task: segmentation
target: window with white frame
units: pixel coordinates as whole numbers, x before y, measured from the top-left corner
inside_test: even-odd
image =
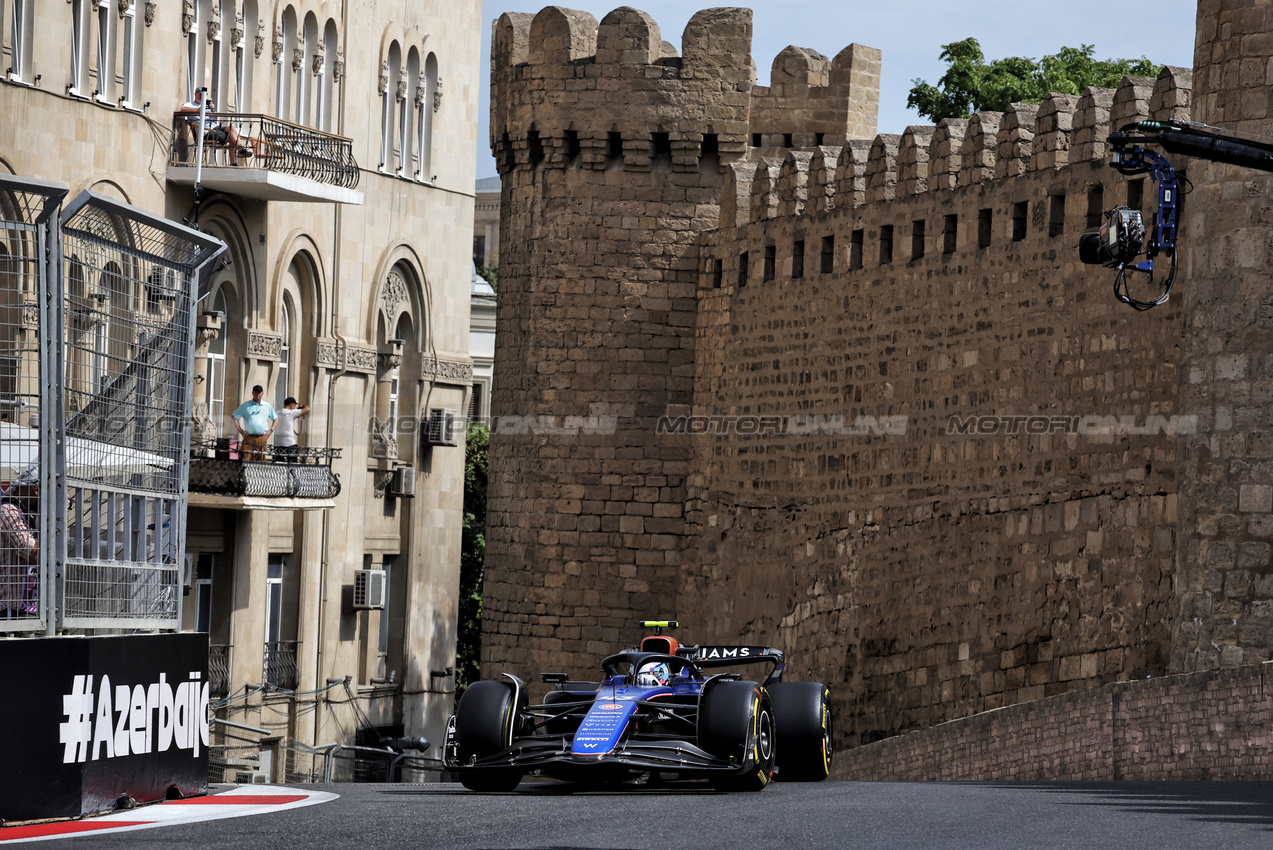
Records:
[[[67,89],[67,93],[79,96],[85,96],[89,93],[88,76],[89,52],[89,41],[92,22],[90,0],[72,0],[71,55],[70,78]]]
[[[290,299],[285,297],[282,304],[280,325],[281,337],[281,343],[275,392],[275,409],[282,409],[284,400],[290,395],[290,377],[291,331],[292,325],[291,316]]]
[[[217,0],[221,26],[209,29],[208,49],[210,53],[209,97],[216,105],[217,111],[226,111],[229,106],[226,96],[227,51],[225,47],[225,40],[229,37],[224,28],[227,21],[233,20],[234,8],[232,0]],[[229,18],[225,17],[228,10]]]
[[[197,557],[194,585],[194,592],[195,598],[193,631],[207,633],[211,631],[212,615],[212,593],[214,557],[213,553],[199,553]]]
[[[318,42],[318,28],[316,16],[311,12],[306,15],[300,40],[299,68],[294,61],[295,79],[295,110],[293,120],[299,124],[309,126],[313,117],[312,106],[312,96],[313,60],[317,52]]]
[[[400,176],[408,175],[417,179],[419,172],[418,149],[419,125],[414,116],[423,112],[421,107],[423,98],[420,61],[418,51],[413,47],[408,52],[405,72],[406,86],[406,96],[403,100],[400,132],[402,157],[398,172]]]
[[[213,309],[222,315],[222,330],[209,345],[208,354],[207,389],[206,399],[210,418],[216,427],[216,433],[220,436],[225,409],[226,341],[230,327],[229,315],[224,291],[218,290]]]
[[[298,27],[295,10],[291,5],[284,10],[282,17],[282,43],[283,49],[276,67],[275,117],[290,120],[291,115],[290,111],[293,88],[289,83],[290,78],[289,71],[294,63],[294,54],[297,46]]]
[[[425,65],[424,94],[421,114],[419,138],[420,152],[420,179],[432,183],[433,179],[432,152],[433,120],[438,89],[438,64],[435,54],[429,53]]]
[[[323,43],[323,62],[318,80],[317,94],[318,128],[326,132],[331,132],[333,128],[332,112],[333,108],[333,91],[336,84],[336,63],[339,51],[339,43],[335,21],[329,19],[324,30]]]
[[[95,68],[96,84],[94,95],[98,101],[114,103],[116,86],[115,69],[116,58],[115,54],[116,18],[112,0],[93,0],[96,7],[96,64]]]
[[[396,41],[391,43],[389,53],[382,66],[382,139],[380,163],[380,170],[384,172],[396,171],[395,160],[398,155],[398,148],[395,141],[399,100],[405,95],[405,80],[401,81],[401,94],[399,88],[402,62],[400,47]]]
[[[123,52],[121,105],[127,108],[140,108],[142,92],[142,49],[145,27],[137,19],[137,0],[132,0],[125,12],[121,23]]]
[[[30,5],[33,0],[0,0],[0,64],[0,69],[10,81],[30,82],[29,76],[26,72],[30,64],[29,54],[30,34]]]
[[[285,555],[275,553],[268,555],[267,574],[265,624],[266,628],[265,643],[276,644],[281,641],[282,627],[283,587],[283,578]]]

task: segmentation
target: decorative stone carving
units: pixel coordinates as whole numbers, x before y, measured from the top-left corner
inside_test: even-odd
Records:
[[[335,368],[339,367],[340,361],[339,355],[340,351],[340,347],[336,344],[325,342],[318,342],[316,352],[316,361],[318,365]]]
[[[386,278],[381,294],[381,298],[386,316],[391,319],[395,317],[399,305],[408,300],[409,292],[405,278],[396,271],[390,271]]]
[[[151,0],[145,4],[144,22],[146,26],[149,27],[153,24],[157,10],[157,3]]]
[[[284,48],[283,35],[283,23],[280,18],[274,27],[272,46],[272,60],[273,64],[280,64]]]
[[[441,383],[462,386],[471,385],[473,377],[473,367],[471,363],[437,358],[427,358],[422,362],[421,375],[423,379]]]
[[[209,22],[207,39],[210,45],[215,42],[220,33],[221,26],[220,21],[215,18]]]
[[[399,103],[405,100],[407,89],[407,81],[401,77],[397,82],[396,91],[396,99]]]
[[[376,372],[378,360],[378,352],[374,349],[359,348],[351,346],[347,348],[346,359],[346,368],[351,371],[355,371],[370,374]]]
[[[194,0],[183,0],[182,25],[182,36],[189,36],[195,20],[195,13]]]
[[[325,61],[325,57],[324,52],[320,50],[313,55],[311,65],[311,71],[314,76],[318,76],[322,74]]]
[[[263,359],[277,360],[281,357],[282,341],[282,336],[255,331],[249,331],[247,345],[247,355]]]
[[[258,20],[258,30],[255,38],[254,51],[254,55],[257,59],[262,55],[265,41],[265,25],[263,20]]]
[[[377,367],[378,380],[382,382],[392,380],[394,371],[400,366],[402,361],[401,344],[399,343],[393,352],[383,353],[378,353],[377,362]]]
[[[338,50],[333,64],[332,77],[332,82],[337,85],[342,81],[344,72],[344,66],[343,51]]]
[[[443,84],[441,76],[439,75],[436,80],[435,89],[433,99],[433,111],[437,112],[440,108],[442,100],[443,88]]]
[[[241,12],[235,16],[234,24],[231,31],[231,46],[237,48],[243,41],[245,32],[244,29],[244,18]]]
[[[425,87],[422,85],[418,85],[415,90],[413,99],[414,101],[414,105],[418,108],[423,104],[425,92]]]
[[[216,443],[217,435],[217,429],[210,416],[208,403],[196,401],[192,406],[191,425],[191,440],[192,446],[200,446],[209,447]]]
[[[378,92],[382,95],[387,94],[388,84],[388,64],[387,59],[382,59],[378,80]]]
[[[372,455],[379,459],[396,460],[398,456],[397,442],[392,420],[383,421],[378,419],[373,419],[372,440]]]
[[[299,72],[304,66],[304,50],[301,48],[294,48],[293,53],[291,67],[294,72]]]
[[[128,11],[133,5],[133,0],[118,0],[117,5],[118,14],[121,19],[126,17]]]
[[[23,327],[31,329],[38,329],[40,324],[39,319],[39,305],[35,302],[25,302],[22,307],[22,313],[21,320]]]

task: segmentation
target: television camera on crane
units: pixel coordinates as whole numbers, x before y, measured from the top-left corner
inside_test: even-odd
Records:
[[[1148,174],[1157,182],[1159,203],[1151,227],[1147,228],[1140,210],[1118,205],[1105,213],[1105,220],[1100,229],[1083,233],[1079,242],[1080,261],[1087,264],[1102,265],[1116,270],[1114,292],[1117,299],[1143,312],[1168,301],[1176,276],[1177,233],[1180,205],[1180,183],[1176,170],[1164,155],[1144,146],[1155,145],[1170,153],[1273,172],[1273,144],[1227,135],[1205,125],[1172,120],[1133,122],[1107,137],[1115,159],[1110,165],[1124,175]],[[1153,286],[1156,260],[1168,260],[1169,268],[1153,300],[1141,300],[1133,296],[1130,276],[1144,274],[1149,285]]]

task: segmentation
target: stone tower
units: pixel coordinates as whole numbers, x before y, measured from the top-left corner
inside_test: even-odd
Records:
[[[506,13],[495,22],[492,40],[491,142],[503,180],[499,319],[494,388],[482,662],[489,673],[503,669],[528,674],[547,665],[580,673],[635,634],[639,617],[677,617],[689,452],[687,437],[657,434],[659,418],[692,404],[700,231],[717,227],[724,167],[781,147],[835,144],[875,134],[880,53],[854,44],[832,60],[801,48],[787,48],[775,61],[770,87],[757,87],[751,58],[751,11],[709,8],[695,15],[684,30],[680,57],[645,13],[620,7],[598,23],[590,14],[550,6],[536,15]]]
[[[1181,238],[1185,256],[1179,290],[1186,302],[1186,324],[1182,340],[1181,409],[1198,417],[1198,433],[1183,438],[1176,604],[1171,669],[1180,672],[1268,661],[1273,655],[1273,287],[1270,283],[1270,197],[1273,193],[1273,175],[1239,167],[1192,161],[1188,174],[1196,189],[1184,200],[1187,222]],[[1272,89],[1267,68],[1273,56],[1273,9],[1266,4],[1240,8],[1216,0],[1203,0],[1198,4],[1194,110],[1195,120],[1266,139],[1273,131]]]

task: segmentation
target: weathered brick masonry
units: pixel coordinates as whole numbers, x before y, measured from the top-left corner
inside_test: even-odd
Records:
[[[1120,682],[1060,695],[963,718],[836,754],[833,775],[837,778],[882,781],[969,780],[1204,780],[1267,779],[1273,766],[1273,665],[1267,663],[1138,681]]]
[[[831,684],[842,745],[861,744],[990,709],[1151,675],[1268,659],[1273,640],[1273,478],[1265,411],[1273,394],[1273,302],[1268,299],[1268,180],[1185,161],[1196,190],[1184,206],[1182,291],[1164,308],[1136,314],[1112,299],[1109,273],[1077,264],[1077,237],[1115,203],[1154,209],[1155,185],[1108,169],[1105,135],[1137,118],[1189,118],[1193,72],[1175,67],[1119,86],[876,136],[879,52],[853,44],[834,59],[790,47],[775,60],[771,87],[754,87],[747,10],[711,10],[694,16],[678,57],[645,14],[621,8],[602,20],[555,8],[499,18],[493,38],[492,142],[505,184],[495,416],[557,416],[563,429],[498,429],[493,438],[483,659],[487,672],[592,671],[600,655],[635,637],[634,620],[654,614],[683,618],[687,640],[769,642],[788,649],[791,675]],[[1268,108],[1266,14],[1206,1],[1199,7],[1199,100],[1211,121],[1260,130]],[[573,433],[564,416],[615,416],[613,433]]]

